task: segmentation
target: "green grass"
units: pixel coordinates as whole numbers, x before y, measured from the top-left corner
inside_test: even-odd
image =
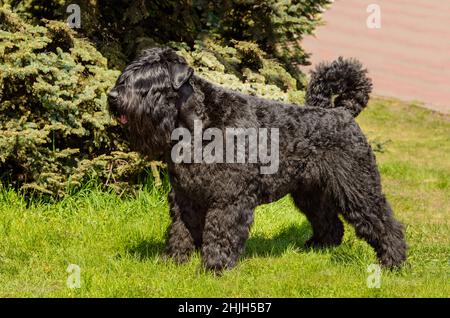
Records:
[[[353,229],[347,225],[344,241],[341,247],[319,251],[304,250],[304,241],[311,235],[311,229],[304,216],[295,209],[289,197],[257,209],[255,220],[245,254],[236,268],[217,277],[201,270],[199,254],[195,255],[189,263],[180,266],[163,260],[164,233],[169,221],[167,201],[162,190],[153,189],[143,190],[134,198],[121,198],[114,194],[91,189],[85,189],[57,203],[50,204],[36,201],[29,204],[16,192],[4,189],[0,193],[0,297],[257,297],[446,297],[450,295],[449,274],[450,238],[450,118],[393,100],[375,99],[357,120],[371,140],[383,144],[383,153],[377,153],[384,189],[398,218],[407,226],[408,260],[404,268],[393,272],[383,270],[380,289],[367,288],[367,265],[377,262],[374,253],[366,243],[356,238]],[[69,274],[65,271],[70,263],[81,267],[81,289],[69,289],[65,283]]]

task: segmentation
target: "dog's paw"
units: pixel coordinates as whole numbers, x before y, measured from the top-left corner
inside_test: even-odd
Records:
[[[204,257],[203,260],[203,265],[206,270],[213,272],[216,274],[221,274],[225,269],[229,269],[233,268],[236,264],[236,260],[234,258],[220,257],[216,258],[210,257]]]
[[[403,249],[398,251],[393,251],[390,253],[386,253],[378,257],[381,265],[385,268],[393,270],[400,269],[404,263],[406,259],[406,254]]]
[[[341,244],[342,240],[333,238],[320,240],[314,237],[311,238],[305,242],[305,246],[306,248],[319,249],[333,247],[338,246]]]
[[[188,262],[190,258],[191,253],[190,252],[188,253],[177,251],[166,250],[163,256],[163,260],[167,261],[170,260],[171,260],[177,264],[182,264]]]

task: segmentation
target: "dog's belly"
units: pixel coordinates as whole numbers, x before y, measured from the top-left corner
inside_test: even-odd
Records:
[[[216,205],[227,205],[239,201],[243,201],[251,207],[275,201],[295,190],[298,183],[298,177],[301,173],[301,165],[297,162],[285,162],[280,164],[278,171],[273,174],[261,174],[259,165],[253,164],[169,164],[169,171],[171,183],[175,191],[180,192],[191,200],[199,207],[204,208],[209,208]]]
[[[172,186],[176,191],[180,191],[200,206],[207,208],[212,205],[227,203],[233,202],[244,195],[256,191],[254,179],[257,170],[246,165],[234,164],[174,164],[169,166],[169,173]]]
[[[279,171],[275,174],[261,175],[259,181],[260,185],[259,204],[264,204],[273,202],[296,190],[300,179],[303,173],[303,164],[299,161],[282,161],[280,164]]]

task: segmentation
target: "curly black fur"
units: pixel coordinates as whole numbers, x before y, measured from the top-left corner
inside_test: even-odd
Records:
[[[306,215],[313,228],[313,235],[306,245],[313,247],[335,246],[341,243],[344,230],[339,214],[355,227],[357,235],[365,240],[374,248],[381,263],[388,267],[397,267],[406,259],[406,247],[402,225],[393,218],[392,211],[383,193],[374,155],[363,133],[353,118],[366,106],[372,86],[359,61],[339,59],[331,64],[321,64],[313,74],[307,95],[307,106],[303,107],[246,95],[217,86],[195,75],[184,59],[169,49],[154,48],[144,51],[142,56],[126,67],[109,96],[110,112],[125,123],[136,149],[151,159],[161,158],[167,162],[172,189],[169,198],[172,223],[168,229],[167,252],[175,261],[184,262],[196,248],[200,248],[205,268],[216,270],[233,267],[244,249],[256,206],[276,200],[290,193],[297,207]],[[279,128],[280,165],[276,174],[260,174],[260,164],[218,163],[188,163],[174,164],[170,156],[172,130],[177,127],[191,128],[194,119],[202,119],[204,129],[210,127]]]
[[[320,63],[312,73],[311,79],[307,90],[306,101],[307,105],[325,108],[331,108],[344,107],[355,117],[360,113],[367,104],[369,99],[369,95],[372,89],[372,84],[370,80],[366,75],[367,71],[363,67],[360,62],[354,59],[344,60],[341,56],[340,58],[330,64],[326,63]]]

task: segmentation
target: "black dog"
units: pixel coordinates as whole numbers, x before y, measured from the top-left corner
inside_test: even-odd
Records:
[[[392,211],[382,191],[374,154],[363,133],[353,118],[367,105],[372,85],[360,63],[354,60],[338,60],[330,64],[322,64],[313,73],[307,93],[306,107],[249,96],[217,86],[195,75],[184,59],[170,49],[154,48],[144,51],[143,55],[126,67],[109,96],[110,112],[128,129],[130,141],[138,151],[152,159],[161,159],[167,162],[172,189],[169,198],[172,223],[168,229],[167,254],[178,262],[185,262],[196,248],[200,248],[204,267],[215,270],[233,267],[244,249],[256,206],[276,200],[290,193],[296,205],[307,217],[313,227],[313,236],[306,244],[312,247],[336,246],[341,243],[344,230],[339,214],[355,227],[357,235],[367,241],[375,250],[382,265],[389,267],[398,267],[406,259],[406,247],[402,225],[393,218]],[[185,127],[193,135],[194,120],[201,120],[204,129],[214,127],[223,130],[229,127],[256,128],[279,128],[279,168],[274,174],[261,174],[262,163],[176,163],[170,155],[174,142],[170,137],[175,128]],[[246,159],[250,153],[246,150]]]

